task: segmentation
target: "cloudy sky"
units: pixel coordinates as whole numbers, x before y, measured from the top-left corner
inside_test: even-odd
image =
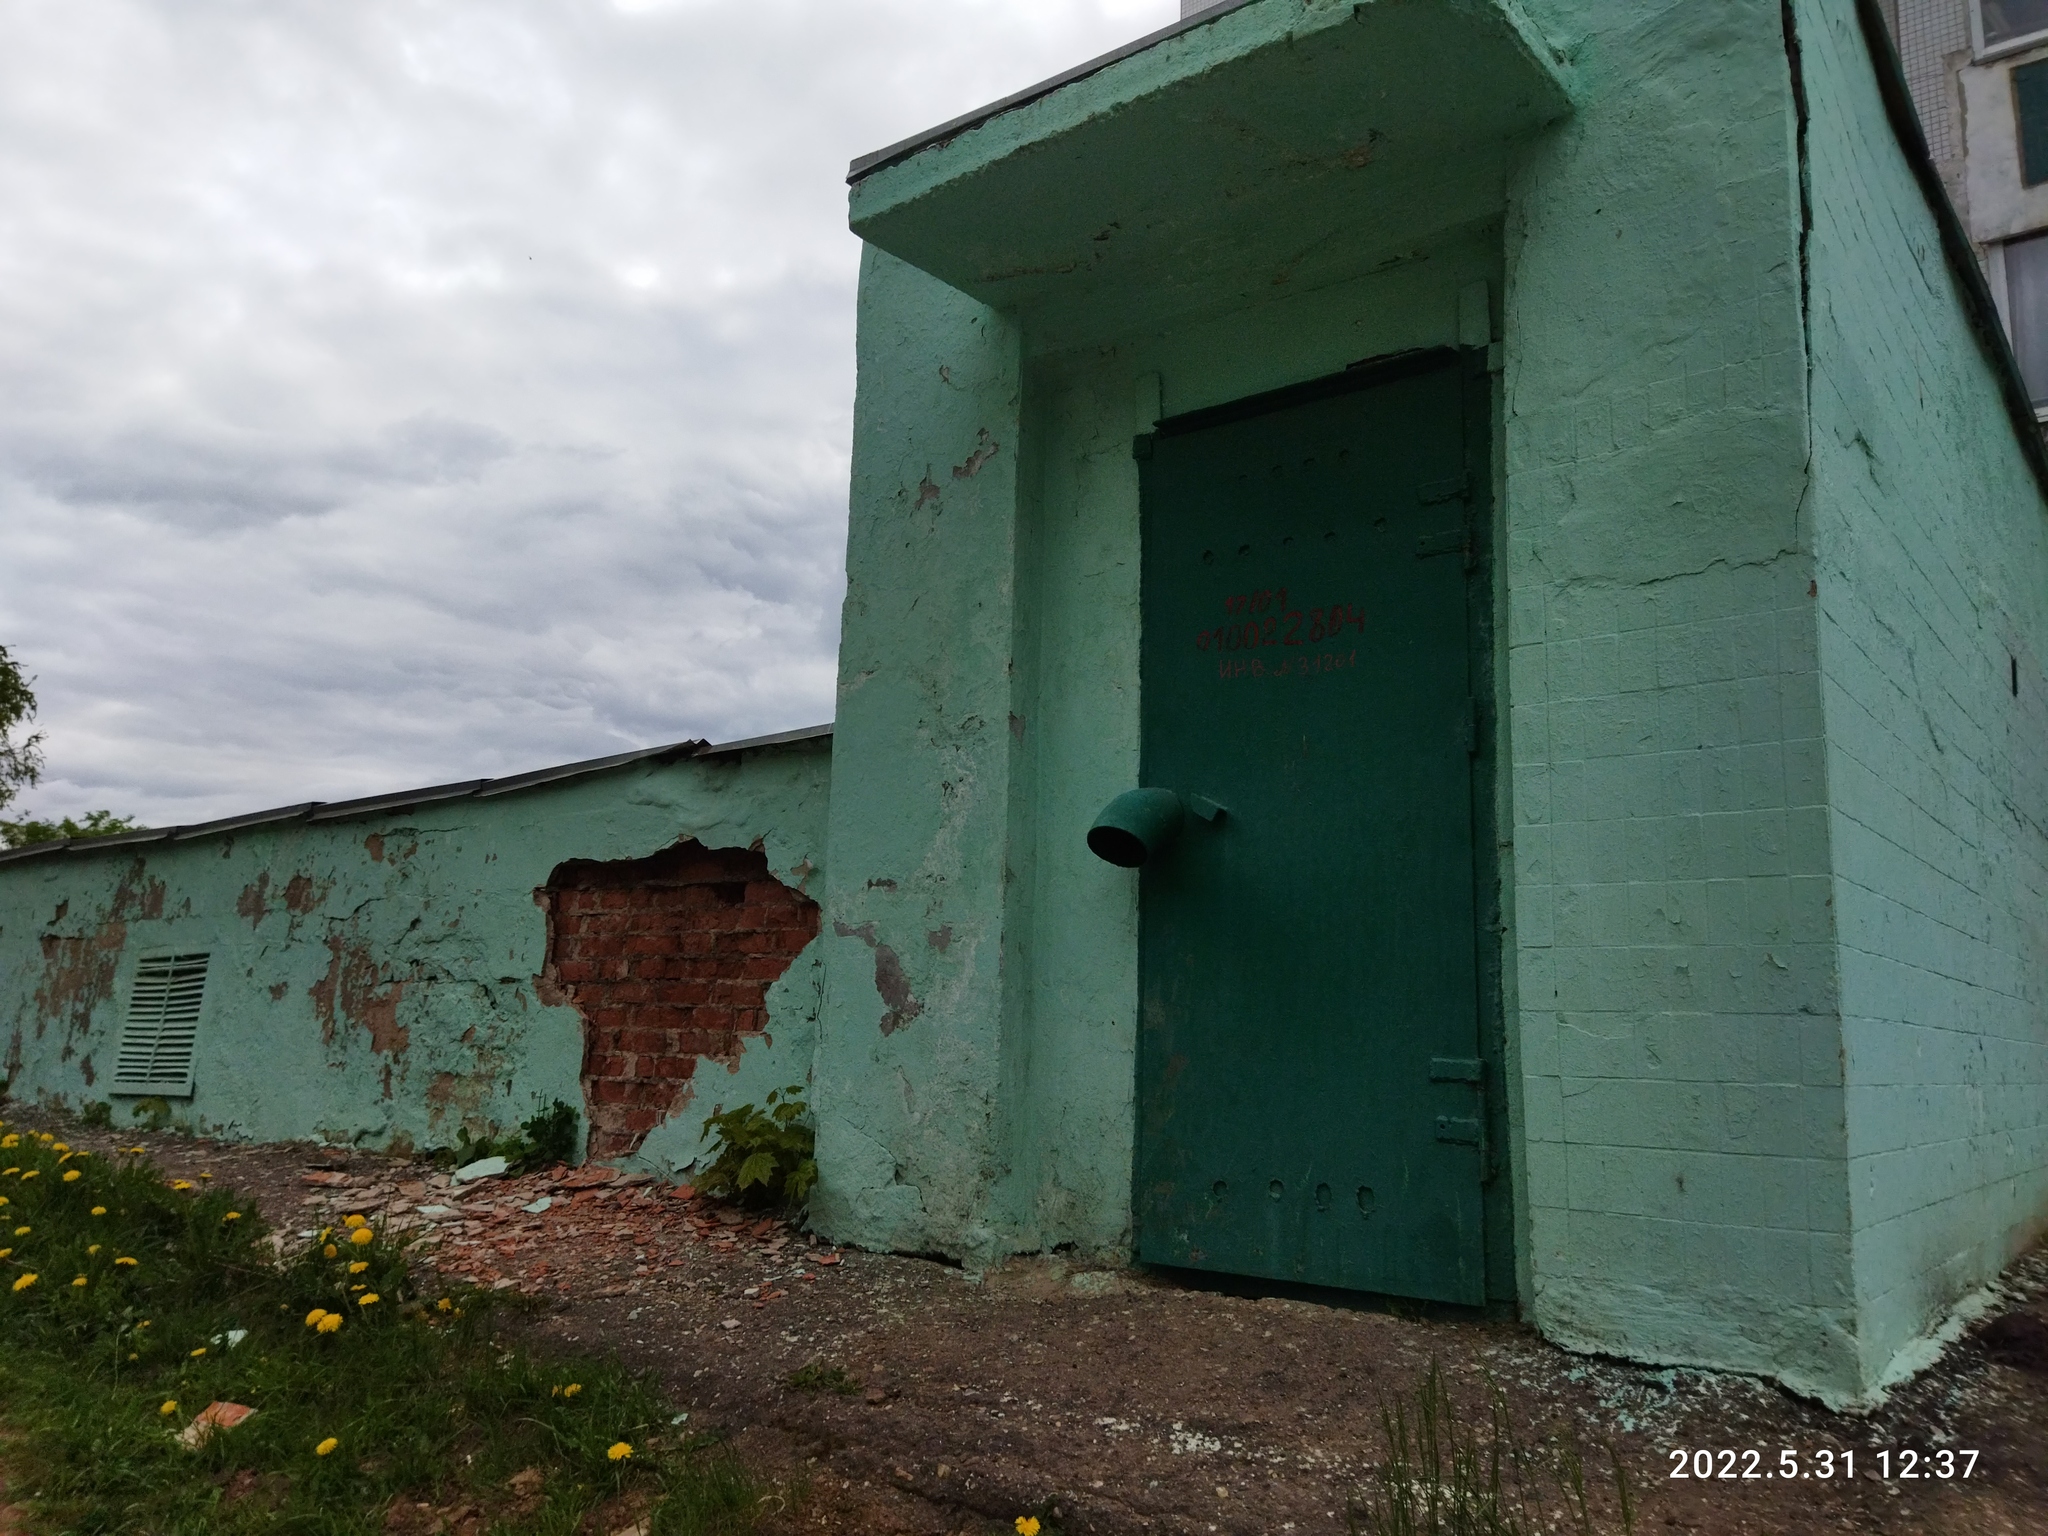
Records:
[[[116,809],[154,825],[523,769],[694,736],[727,739],[829,719],[842,579],[857,244],[843,229],[848,160],[1173,20],[1169,0],[0,0],[0,638],[37,678],[49,770],[10,814]]]

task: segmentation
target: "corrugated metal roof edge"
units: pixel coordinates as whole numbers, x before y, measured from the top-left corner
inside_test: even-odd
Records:
[[[307,802],[198,824],[56,840],[0,851],[0,865],[66,853],[94,853],[150,843],[191,840],[255,827],[296,821],[319,822],[342,820],[455,799],[492,797],[542,787],[650,761],[729,758],[749,751],[831,738],[835,726],[827,724],[717,744],[695,739],[552,767],[511,776],[438,785],[339,802]]]

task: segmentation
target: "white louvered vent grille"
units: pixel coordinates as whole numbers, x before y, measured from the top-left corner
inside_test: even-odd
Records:
[[[119,1048],[112,1092],[162,1096],[189,1096],[193,1090],[193,1057],[209,961],[206,951],[146,956],[139,961]]]

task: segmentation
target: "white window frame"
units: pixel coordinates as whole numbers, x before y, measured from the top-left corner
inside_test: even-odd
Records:
[[[2016,353],[2017,349],[2012,333],[2011,308],[2006,263],[2006,248],[2010,243],[2048,235],[2048,229],[2036,229],[1991,242],[1984,247],[1986,256],[1986,275],[2009,347]],[[2033,408],[2037,421],[2048,426],[2048,403]]]
[[[1986,43],[1982,14],[1982,0],[1966,0],[1968,11],[1973,51],[1973,62],[1981,64],[1997,61],[2048,42],[2048,27],[1994,45]]]

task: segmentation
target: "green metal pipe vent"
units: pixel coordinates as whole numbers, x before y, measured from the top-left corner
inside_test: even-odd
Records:
[[[1086,836],[1090,850],[1108,863],[1127,868],[1138,867],[1170,846],[1180,829],[1185,815],[1181,799],[1171,790],[1141,787],[1116,796],[1101,812]]]

